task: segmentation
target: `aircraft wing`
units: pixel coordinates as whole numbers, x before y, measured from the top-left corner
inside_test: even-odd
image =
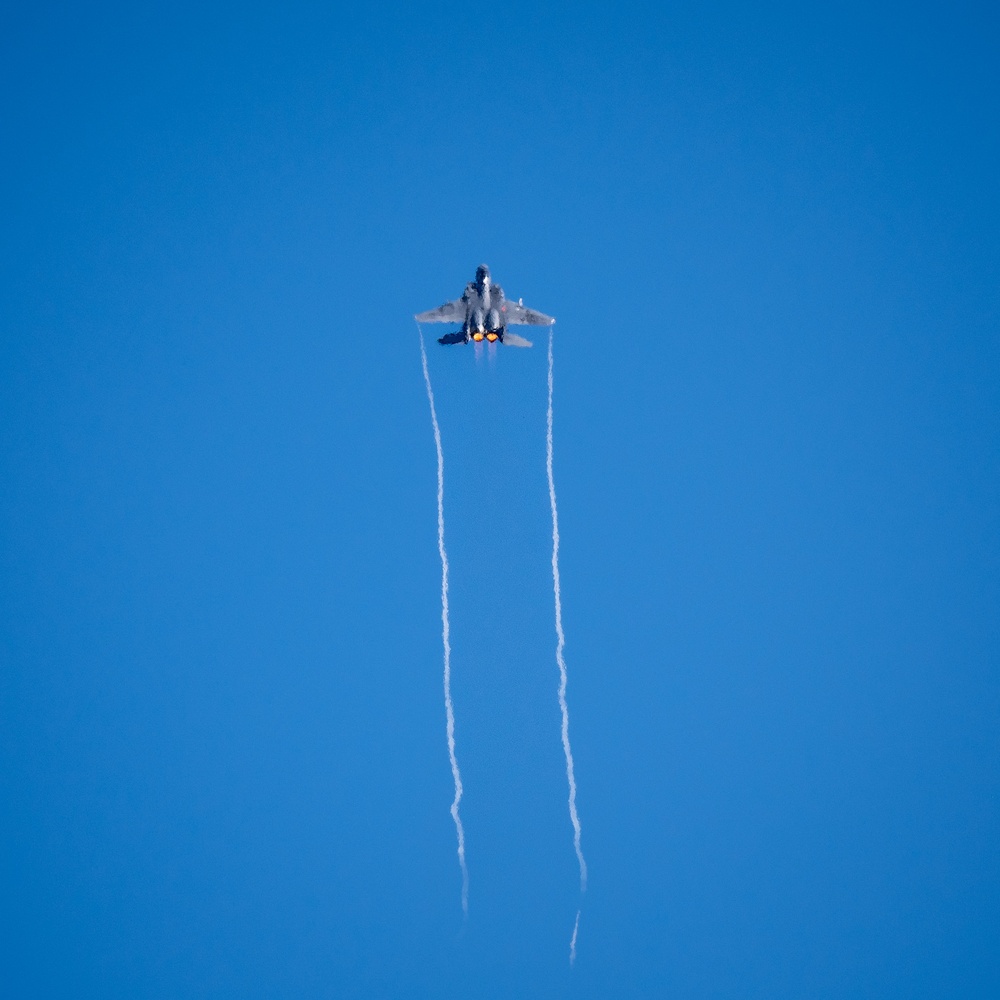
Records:
[[[533,346],[531,342],[519,336],[508,331],[504,333],[503,342],[504,346],[521,347],[529,347]]]
[[[548,326],[556,323],[554,318],[524,306],[520,303],[507,300],[504,304],[504,313],[508,324]]]
[[[453,322],[464,323],[466,318],[466,304],[464,299],[460,298],[433,309],[415,315],[416,321],[429,323],[440,322]]]

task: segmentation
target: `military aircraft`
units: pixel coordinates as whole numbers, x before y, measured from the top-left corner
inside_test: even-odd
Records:
[[[446,345],[473,342],[500,343],[517,347],[531,347],[531,342],[508,331],[508,325],[528,325],[547,326],[555,323],[556,319],[524,306],[521,300],[515,303],[506,299],[502,287],[492,282],[489,268],[484,263],[476,269],[475,280],[467,285],[462,297],[439,307],[416,315],[417,322],[462,322],[461,330],[441,336],[437,342]]]

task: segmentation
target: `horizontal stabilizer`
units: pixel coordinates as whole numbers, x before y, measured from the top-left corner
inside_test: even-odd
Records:
[[[508,331],[504,333],[502,344],[513,347],[529,347],[533,346],[531,342],[519,336]]]

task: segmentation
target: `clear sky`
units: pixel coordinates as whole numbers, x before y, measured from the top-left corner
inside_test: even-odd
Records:
[[[0,980],[10,998],[369,997],[993,998],[1000,994],[1000,32],[988,5],[465,4],[359,5],[111,5],[18,4],[0,32],[0,255]],[[571,726],[590,885],[582,899],[577,964],[566,960],[579,894],[559,730],[545,453],[545,345],[478,363],[471,349],[428,346],[444,444],[455,706],[470,880],[469,920],[463,922],[444,731],[434,450],[413,314],[457,296],[482,260],[510,295],[555,317],[555,451]]]

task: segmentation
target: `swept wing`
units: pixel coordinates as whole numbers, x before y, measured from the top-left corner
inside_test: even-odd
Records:
[[[548,326],[556,323],[554,318],[525,306],[519,302],[515,303],[509,300],[504,303],[504,313],[507,324]]]
[[[453,322],[464,323],[466,318],[466,304],[464,299],[460,298],[444,304],[434,309],[417,314],[414,318],[419,322],[433,323],[438,322]]]

